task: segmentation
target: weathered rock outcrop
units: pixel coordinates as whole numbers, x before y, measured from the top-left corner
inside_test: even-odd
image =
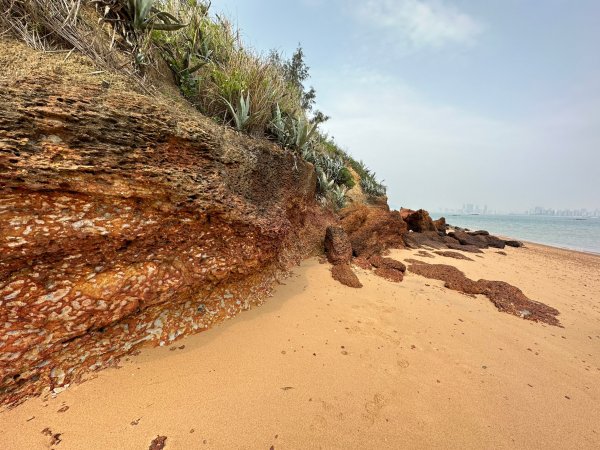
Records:
[[[356,205],[343,210],[341,216],[341,225],[350,238],[354,256],[364,257],[368,257],[379,254],[389,248],[404,248],[404,241],[403,237],[407,232],[407,226],[400,216],[399,211],[391,211],[386,207],[375,207],[363,205]]]
[[[474,260],[461,253],[450,251],[434,251],[435,254],[445,257],[461,260],[473,261]]]
[[[443,234],[446,234],[447,225],[445,217],[442,217],[432,222],[434,225],[437,231]]]
[[[472,235],[462,231],[454,231],[449,233],[449,236],[454,238],[454,239],[458,240],[461,245],[469,245],[474,246],[480,248],[487,248],[488,245],[485,236],[477,235]]]
[[[424,232],[437,231],[437,229],[432,220],[428,212],[422,209],[419,210],[410,214],[409,214],[405,220],[407,224],[409,230],[420,233]]]
[[[87,370],[104,367],[143,342],[166,344],[186,333],[202,330],[261,301],[270,291],[274,279],[299,258],[322,246],[323,232],[330,218],[314,203],[315,181],[313,167],[266,141],[246,138],[186,109],[125,87],[127,82],[113,76],[108,84],[92,74],[94,68],[74,57],[77,62],[71,75],[55,68],[56,60],[48,60],[48,70],[31,72],[19,66],[20,58],[0,57],[4,75],[0,79],[0,403],[10,403],[48,387],[60,390]],[[33,58],[53,58],[24,49]]]
[[[347,264],[351,262],[352,258],[352,247],[349,238],[344,229],[338,226],[327,226],[324,244],[325,252],[330,263],[334,265],[341,264]]]

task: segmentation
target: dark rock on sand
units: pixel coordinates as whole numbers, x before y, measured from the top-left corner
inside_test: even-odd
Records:
[[[334,265],[331,269],[332,277],[340,283],[349,287],[356,288],[362,288],[362,285],[356,275],[352,270],[349,264],[340,264]]]
[[[490,235],[479,235],[486,239],[487,244],[491,247],[499,249],[504,249],[505,247],[505,241],[494,236]]]
[[[455,244],[448,243],[447,245],[446,243],[448,249],[464,251],[471,253],[483,253],[481,249],[479,247],[471,245],[467,245]]]
[[[444,281],[446,288],[472,295],[481,294],[487,296],[500,312],[505,312],[529,320],[546,323],[555,326],[561,326],[556,316],[560,314],[558,310],[539,302],[531,300],[518,288],[503,281],[497,281],[481,280],[475,281],[466,277],[463,272],[452,266],[439,264],[429,264],[415,260],[410,260],[409,270],[414,273],[425,277]]]
[[[490,235],[488,231],[482,230],[476,230],[478,231],[474,231],[468,232],[469,235],[474,236],[488,236]]]
[[[434,253],[441,256],[457,259],[462,260],[474,261],[474,260],[460,253],[452,251],[435,251]]]
[[[488,246],[486,239],[482,236],[473,236],[465,232],[459,231],[454,231],[450,233],[449,232],[449,236],[453,237],[459,241],[463,245],[471,245],[480,248],[487,248]]]
[[[408,231],[407,225],[401,217],[400,212],[396,211],[391,211],[387,208],[362,205],[357,205],[343,210],[341,216],[341,225],[350,238],[354,256],[361,256],[368,257],[379,254],[389,248],[404,248],[404,241],[403,237]]]
[[[415,249],[420,248],[426,246],[437,249],[441,249],[446,248],[448,236],[441,237],[437,231],[429,231],[425,232],[420,232],[422,233],[412,232],[408,233],[403,237],[407,247]],[[452,241],[458,245],[460,244],[456,239]]]
[[[381,267],[375,269],[374,272],[377,275],[389,281],[395,282],[399,282],[403,281],[404,274],[400,271],[392,268]]]
[[[438,231],[432,220],[429,214],[426,210],[421,209],[415,212],[414,212],[408,216],[405,220],[408,226],[409,230],[420,233],[430,231]]]
[[[326,254],[330,263],[335,265],[340,264],[349,264],[352,258],[352,247],[349,238],[344,229],[338,226],[327,226],[324,244]]]
[[[373,267],[380,268],[394,269],[402,272],[406,272],[406,266],[401,262],[391,258],[379,256],[372,256],[369,261]]]
[[[446,221],[444,217],[442,217],[432,222],[434,225],[437,231],[443,234],[446,234],[447,225]]]
[[[446,235],[441,237],[443,242],[447,245],[460,245],[460,242],[456,239],[450,236]]]
[[[505,242],[506,246],[518,248],[523,247],[523,243],[519,241],[513,240],[507,240],[503,242]]]
[[[167,437],[165,436],[157,436],[151,443],[148,450],[163,450],[166,444]]]

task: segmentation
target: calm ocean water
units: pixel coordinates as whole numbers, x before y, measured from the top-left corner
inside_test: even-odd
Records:
[[[433,213],[430,215],[435,219],[444,216],[449,224],[473,230],[482,229],[494,234],[502,235],[518,239],[554,246],[597,253],[600,253],[600,219],[594,218],[588,218],[583,220],[567,217],[537,216],[521,215],[457,215]]]

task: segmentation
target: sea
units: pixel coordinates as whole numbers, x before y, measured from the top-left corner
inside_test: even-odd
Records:
[[[443,216],[450,225],[475,230],[487,230],[492,234],[505,236],[516,239],[558,247],[600,254],[600,218],[584,218],[531,215],[463,215],[432,213],[431,218],[436,219]]]

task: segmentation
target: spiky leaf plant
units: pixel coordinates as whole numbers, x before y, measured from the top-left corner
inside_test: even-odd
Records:
[[[239,104],[237,109],[232,105],[230,101],[224,98],[223,99],[227,106],[231,115],[235,122],[235,128],[240,131],[245,130],[251,117],[250,112],[250,93],[248,92],[245,99],[242,92],[240,95]]]
[[[347,188],[344,186],[335,185],[331,190],[331,197],[334,205],[339,209],[343,208],[346,204],[346,196]]]
[[[186,24],[181,23],[177,18],[167,12],[158,10],[154,5],[157,0],[128,0],[127,5],[129,12],[132,25],[136,29],[150,29],[168,31],[175,31],[186,26]]]

